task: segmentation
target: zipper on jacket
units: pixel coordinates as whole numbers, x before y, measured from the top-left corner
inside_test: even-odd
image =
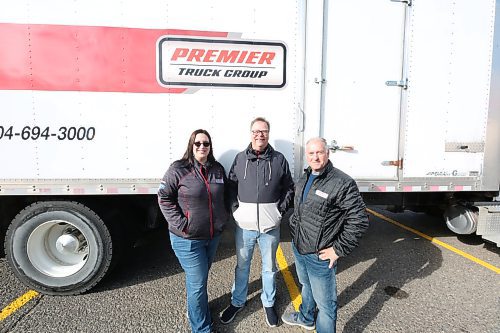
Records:
[[[187,234],[188,234],[189,228],[188,229],[189,225],[189,211],[186,211],[186,216],[187,220],[186,225],[183,229],[183,232]]]
[[[260,230],[259,207],[259,165],[260,153],[261,152],[257,151],[257,161],[256,174],[257,185],[256,183],[257,189],[257,200],[256,206],[257,204],[257,228],[260,234]]]
[[[306,180],[302,185],[301,191],[300,192],[300,196],[297,197],[297,201],[298,207],[297,211],[298,213],[298,217],[296,220],[295,232],[294,239],[294,243],[298,251],[299,247],[299,246],[298,242],[299,238],[298,236],[300,232],[301,224],[300,222],[302,218],[301,219],[302,213],[302,208],[305,202],[304,203],[301,199],[303,192],[307,183],[307,178]]]
[[[298,199],[298,215],[297,224],[295,230],[295,237],[294,241],[298,251],[299,246],[298,241],[299,241],[299,237],[298,237],[300,232],[298,229],[302,228],[301,227],[300,223],[298,222],[302,220],[302,210],[307,200],[307,196],[304,202],[303,200],[302,202],[301,198],[306,185],[310,174],[309,174],[306,180],[302,185],[302,188],[300,192],[301,193],[299,198]],[[313,181],[309,190],[309,194],[313,188],[317,188],[316,184],[318,180],[318,176]],[[317,240],[315,248],[317,249],[318,242]]]
[[[203,172],[203,170],[204,166],[200,166],[200,172],[202,176],[202,178],[205,184],[208,196],[209,213],[210,229],[210,237],[212,240],[214,231],[213,218],[212,201],[212,197],[210,187],[208,180],[208,169],[205,168],[207,177]]]
[[[294,243],[298,251],[299,248],[298,239],[299,238],[298,236],[300,232],[301,224],[300,224],[302,212],[302,207],[303,203],[298,199],[298,207],[297,211],[298,215],[296,219],[295,233],[294,236]]]

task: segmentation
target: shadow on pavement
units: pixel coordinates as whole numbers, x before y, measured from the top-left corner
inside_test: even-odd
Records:
[[[370,227],[361,242],[359,247],[348,256],[340,260],[338,268],[340,273],[361,262],[371,261],[371,265],[349,286],[348,286],[338,295],[339,307],[344,306],[356,298],[367,289],[375,287],[367,302],[349,319],[343,328],[343,332],[363,332],[381,310],[386,302],[392,298],[405,299],[413,296],[404,290],[405,284],[413,280],[426,277],[441,267],[443,259],[441,251],[432,243],[416,237],[408,232],[403,238],[400,231],[395,232],[395,226],[380,220],[374,216],[370,214]]]
[[[147,231],[137,239],[132,247],[125,250],[115,267],[111,271],[96,287],[89,292],[100,292],[106,290],[118,289],[159,279],[180,273],[184,273],[171,247],[167,226],[165,225],[157,229]],[[234,251],[220,251],[221,247],[234,246],[232,227],[230,223],[224,232],[219,245],[219,249],[215,258],[215,262],[222,260],[234,254]]]
[[[338,303],[339,309],[348,304],[359,296],[366,290],[375,287],[368,300],[357,312],[348,319],[343,329],[344,333],[363,332],[378,314],[386,302],[392,298],[409,298],[413,296],[404,290],[405,284],[413,280],[423,278],[431,274],[442,266],[442,252],[432,243],[417,237],[409,232],[403,237],[397,227],[389,223],[385,222],[370,214],[370,226],[359,245],[349,256],[339,259],[337,270],[337,275],[349,271],[352,267],[364,262],[371,262],[367,269],[362,272],[349,286],[338,286],[338,290],[342,290],[338,295]],[[287,226],[282,227],[282,242],[287,243],[291,241]],[[293,264],[289,268],[293,275],[296,283],[299,283]],[[339,310],[339,316],[343,314]]]

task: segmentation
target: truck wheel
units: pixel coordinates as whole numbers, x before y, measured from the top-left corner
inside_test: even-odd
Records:
[[[35,203],[25,208],[14,218],[7,231],[5,243],[5,248],[7,259],[17,277],[30,287],[45,294],[56,295],[74,295],[82,293],[92,288],[104,277],[110,265],[112,257],[112,241],[110,233],[103,221],[91,210],[85,206],[76,202],[58,201],[47,201]]]

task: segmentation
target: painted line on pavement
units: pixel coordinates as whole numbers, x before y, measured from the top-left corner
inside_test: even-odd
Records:
[[[293,277],[293,276],[288,268],[289,266],[287,262],[283,252],[280,245],[278,245],[277,254],[276,252],[277,262],[280,270],[290,295],[291,300],[294,307],[295,311],[299,311],[299,307],[302,302],[301,295]]]
[[[35,297],[39,295],[39,293],[33,290],[30,290],[12,302],[7,306],[0,311],[0,322],[2,321],[12,314],[28,302]]]
[[[391,223],[395,225],[411,232],[415,234],[449,250],[482,266],[493,271],[498,274],[500,274],[500,268],[497,267],[475,257],[448,244],[428,235],[425,234],[417,230],[400,223],[392,219],[374,211],[370,209],[366,209],[369,213],[387,222]]]

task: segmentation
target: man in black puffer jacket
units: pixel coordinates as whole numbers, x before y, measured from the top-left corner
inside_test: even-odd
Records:
[[[281,319],[287,324],[300,326],[308,330],[316,329],[317,333],[335,333],[337,312],[336,269],[336,262],[338,258],[349,254],[357,245],[359,239],[368,228],[368,219],[365,206],[354,180],[346,174],[335,168],[329,160],[329,152],[326,141],[321,138],[313,138],[306,143],[306,156],[309,167],[296,185],[295,207],[294,212],[290,220],[290,230],[297,273],[301,286],[302,303],[298,312],[284,314]],[[319,310],[315,319],[316,308]]]

